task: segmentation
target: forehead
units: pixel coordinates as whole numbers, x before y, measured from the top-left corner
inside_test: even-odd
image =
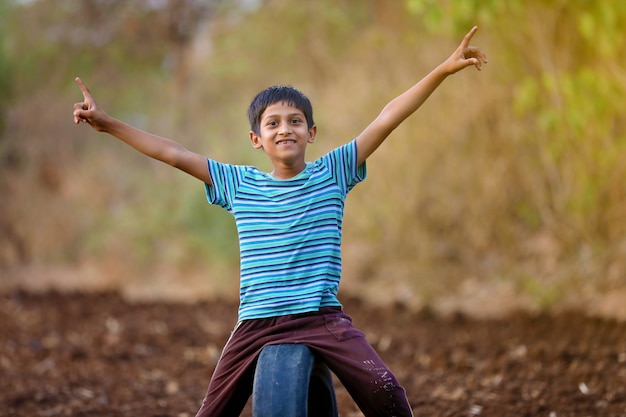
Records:
[[[294,105],[286,101],[281,101],[268,105],[261,115],[261,119],[269,117],[281,116],[290,115],[300,115],[304,116],[304,112],[298,108]]]

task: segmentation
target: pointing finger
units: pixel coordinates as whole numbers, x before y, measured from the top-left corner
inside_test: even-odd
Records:
[[[88,99],[92,99],[91,93],[79,77],[76,77],[75,80],[81,90],[82,93],[84,98],[87,100]]]
[[[468,46],[471,39],[475,33],[478,29],[478,26],[474,26],[465,36],[463,39],[462,43],[461,41],[461,46],[464,48]]]

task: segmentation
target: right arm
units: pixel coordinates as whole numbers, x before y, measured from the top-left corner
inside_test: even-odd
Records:
[[[449,75],[453,74],[469,66],[473,65],[480,71],[483,63],[487,63],[487,57],[479,48],[468,45],[477,30],[476,25],[467,34],[452,55],[427,75],[423,79],[387,104],[376,119],[356,138],[357,146],[357,161],[359,165],[365,161],[386,139],[393,130],[418,109]]]
[[[87,88],[80,79],[75,79],[82,92],[84,101],[74,104],[74,121],[77,125],[81,122],[87,123],[95,130],[108,133],[144,154],[154,159],[164,162],[189,174],[208,184],[212,183],[209,173],[206,158],[188,150],[178,143],[171,140],[140,130],[111,117],[102,110],[95,101]]]

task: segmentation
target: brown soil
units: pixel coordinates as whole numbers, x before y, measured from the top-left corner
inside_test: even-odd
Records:
[[[0,416],[193,416],[198,408],[221,348],[234,324],[236,306],[226,302],[206,302],[194,304],[153,303],[129,303],[115,293],[72,294],[14,292],[0,296]],[[550,316],[519,314],[496,320],[476,320],[461,316],[442,318],[424,312],[414,313],[400,307],[382,309],[369,307],[354,299],[345,303],[357,326],[363,330],[406,388],[416,416],[626,416],[626,323],[592,318],[573,312]],[[336,386],[341,416],[360,416],[352,400],[337,382]],[[249,406],[243,415],[250,416]]]

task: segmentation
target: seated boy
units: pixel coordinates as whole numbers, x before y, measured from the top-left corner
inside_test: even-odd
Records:
[[[317,130],[310,101],[299,91],[289,86],[274,86],[262,91],[253,99],[248,112],[251,129],[249,136],[253,147],[264,150],[274,169],[268,174],[253,167],[224,164],[194,153],[175,142],[134,128],[107,115],[98,105],[81,80],[76,78],[85,100],[74,105],[74,123],[85,122],[95,129],[112,135],[148,156],[178,168],[204,182],[208,201],[229,211],[235,217],[240,243],[240,303],[237,323],[222,353],[197,416],[238,416],[251,395],[255,363],[262,348],[270,344],[293,343],[305,344],[322,359],[343,384],[365,416],[413,416],[406,394],[392,373],[343,311],[337,295],[341,272],[340,248],[344,201],[349,191],[366,176],[365,161],[400,123],[417,110],[446,77],[473,64],[479,71],[488,59],[478,48],[468,45],[476,30],[475,26],[464,38],[453,54],[420,81],[385,106],[377,118],[353,140],[312,162],[305,161],[306,146],[315,140]]]

